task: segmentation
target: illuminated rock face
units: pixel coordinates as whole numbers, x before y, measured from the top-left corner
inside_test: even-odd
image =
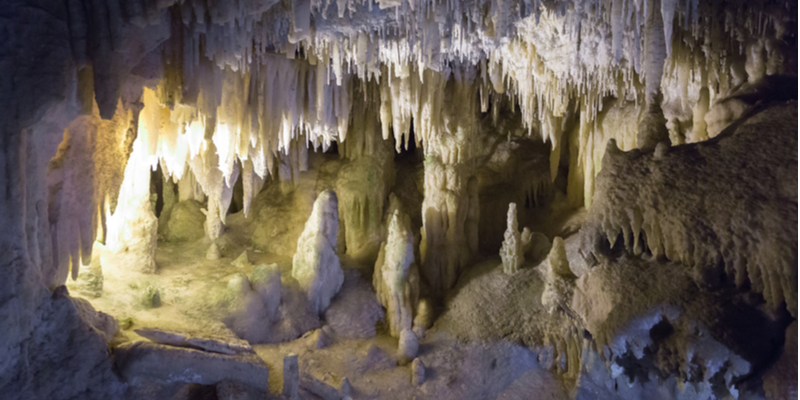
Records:
[[[297,251],[293,257],[292,268],[292,276],[296,279],[307,296],[312,310],[320,314],[329,306],[331,298],[338,292],[342,285],[344,277],[336,250],[338,226],[338,201],[335,193],[329,190],[320,193],[314,203],[313,210],[297,243]]]
[[[122,268],[147,273],[156,273],[156,264],[155,259],[158,224],[152,209],[150,194],[150,169],[144,154],[144,144],[138,140],[133,143],[133,150],[128,161],[116,211],[109,219],[108,223],[107,246],[115,259],[114,262]]]

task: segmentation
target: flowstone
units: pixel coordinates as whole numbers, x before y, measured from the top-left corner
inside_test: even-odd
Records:
[[[681,263],[690,271],[698,284],[713,287],[725,286],[728,282],[761,294],[772,309],[786,307],[792,315],[797,315],[797,167],[797,101],[790,101],[771,105],[749,117],[738,121],[724,133],[708,141],[673,147],[659,159],[638,150],[623,152],[610,140],[597,181],[594,203],[581,230],[581,251],[590,264],[612,259],[623,249],[635,255],[647,255]]]

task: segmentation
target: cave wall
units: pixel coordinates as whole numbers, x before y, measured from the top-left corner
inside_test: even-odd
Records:
[[[119,19],[108,18],[105,4],[98,3],[94,13],[79,2],[35,1],[14,1],[5,4],[2,18],[5,35],[0,53],[0,93],[2,144],[0,151],[0,184],[3,188],[1,218],[4,228],[0,246],[3,255],[0,261],[5,278],[0,286],[0,319],[4,327],[0,335],[0,390],[17,398],[113,398],[121,395],[121,385],[112,370],[105,336],[97,333],[100,328],[62,291],[52,291],[65,282],[71,264],[76,275],[79,254],[88,264],[99,218],[97,199],[106,197],[101,188],[113,193],[118,189],[118,178],[93,172],[95,168],[119,154],[115,162],[125,164],[124,148],[103,148],[109,124],[100,120],[100,114],[111,120],[119,102],[129,100],[120,88],[122,82],[110,83],[100,63],[115,62],[114,75],[126,71],[121,65],[130,65],[166,36],[157,29],[131,29]],[[108,35],[87,35],[88,28],[97,29],[101,21],[106,30],[112,22],[118,30],[115,43],[92,43],[89,47],[75,48],[75,39],[110,40]],[[115,92],[111,99],[98,102],[100,109],[93,108],[95,92],[92,87],[105,88]],[[58,233],[71,228],[84,233],[68,238],[55,239]],[[96,62],[94,75],[86,64],[89,59],[104,60]],[[58,159],[57,153],[68,154],[74,145],[72,157]],[[85,122],[77,125],[72,122],[81,114]],[[52,165],[51,158],[68,165]],[[70,126],[69,140],[65,140],[65,129]],[[76,15],[74,7],[79,7],[82,15]],[[61,194],[60,190],[72,190],[68,195]],[[126,107],[131,109],[138,95]]]

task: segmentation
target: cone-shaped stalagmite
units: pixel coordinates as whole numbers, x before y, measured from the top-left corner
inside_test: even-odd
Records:
[[[332,191],[326,190],[319,194],[313,206],[313,210],[297,243],[297,251],[293,257],[292,270],[292,275],[299,283],[307,295],[311,308],[318,313],[322,313],[328,306],[332,297],[340,290],[344,277],[336,250],[338,227],[338,203],[336,194]]]

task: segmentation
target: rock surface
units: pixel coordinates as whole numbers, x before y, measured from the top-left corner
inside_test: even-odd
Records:
[[[293,400],[297,398],[299,391],[300,378],[299,371],[298,357],[296,354],[292,354],[283,358],[283,378],[282,395],[288,399]]]
[[[375,265],[373,277],[373,285],[377,293],[377,298],[386,310],[387,321],[392,337],[398,337],[403,329],[411,329],[418,302],[419,292],[419,274],[414,259],[413,235],[410,229],[410,219],[398,209],[392,213],[388,228],[388,234],[387,241],[381,245]]]
[[[140,328],[134,330],[137,334],[150,340],[155,343],[181,347],[200,349],[206,351],[230,355],[251,352],[253,351],[248,342],[237,338],[231,331],[228,337],[210,335],[201,333],[197,333],[167,330],[155,328]]]
[[[398,360],[398,364],[402,366],[406,365],[416,358],[419,347],[419,340],[414,332],[408,329],[406,329],[400,332],[397,354]]]
[[[357,270],[349,269],[344,272],[344,282],[338,294],[332,299],[331,304],[325,311],[323,315],[328,327],[339,337],[349,339],[368,339],[376,336],[376,323],[384,318],[384,314],[372,288],[361,276]]]
[[[164,239],[173,242],[179,242],[196,240],[203,237],[203,228],[205,220],[205,216],[201,210],[201,206],[196,200],[186,200],[178,202],[174,205],[166,222],[164,232]],[[159,227],[161,227],[161,221],[159,221]]]
[[[523,249],[528,243],[523,243],[522,237],[518,229],[516,203],[510,203],[508,208],[507,223],[507,228],[504,235],[504,240],[500,252],[504,273],[511,275],[517,272],[524,261],[525,253]],[[525,235],[528,242],[530,241],[530,235]]]
[[[211,385],[227,380],[235,380],[263,390],[267,389],[269,370],[263,360],[254,353],[248,352],[235,355],[228,355],[146,342],[128,342],[115,349],[115,364],[126,381],[135,385],[141,380],[159,380],[165,382],[181,382]]]
[[[344,279],[336,249],[338,226],[338,202],[335,192],[327,190],[320,193],[314,204],[313,210],[297,243],[297,251],[293,258],[292,275],[297,281],[309,300],[309,305],[317,314],[321,314],[329,305],[331,300],[340,289]]]
[[[420,386],[425,382],[426,374],[425,366],[423,362],[419,358],[415,358],[412,363],[411,366],[412,381],[412,385],[416,386]]]

